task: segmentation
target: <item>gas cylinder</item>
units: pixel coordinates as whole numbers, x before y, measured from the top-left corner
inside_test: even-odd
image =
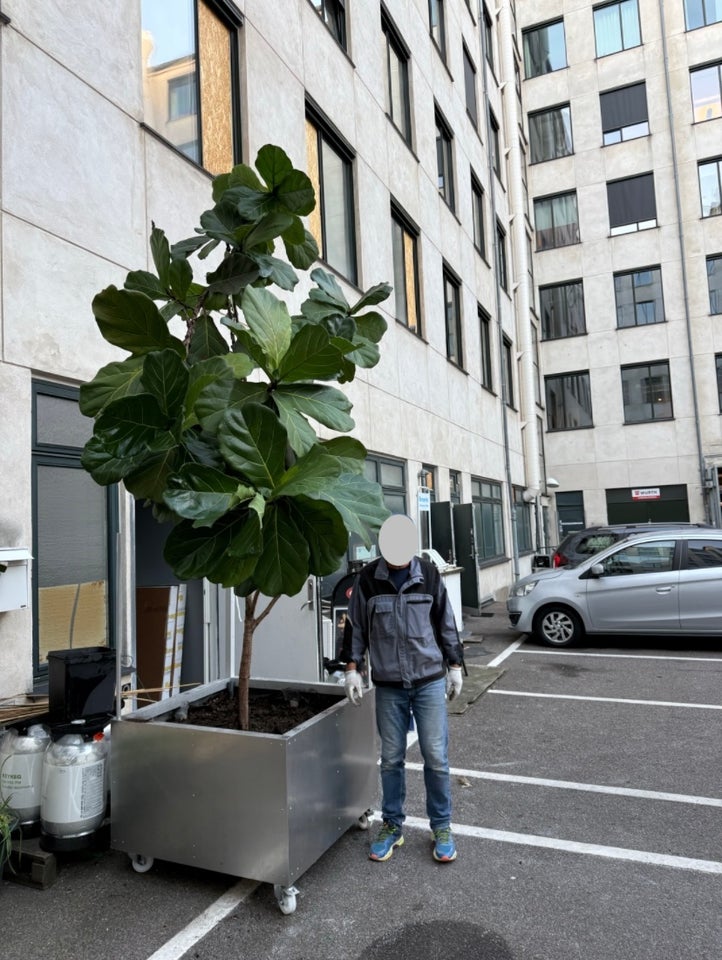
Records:
[[[11,728],[7,730],[0,741],[0,799],[6,800],[17,814],[23,826],[28,826],[39,821],[40,815],[42,780],[44,756],[51,742],[49,729],[41,724],[32,724],[23,735],[18,730]]]
[[[43,834],[62,839],[83,837],[94,832],[103,822],[106,806],[106,767],[108,752],[107,743],[102,733],[97,733],[90,739],[79,733],[66,733],[46,750],[43,768],[41,803],[41,826]]]

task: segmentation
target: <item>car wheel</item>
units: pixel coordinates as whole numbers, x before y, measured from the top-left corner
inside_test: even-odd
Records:
[[[584,630],[581,620],[575,612],[563,606],[553,606],[545,608],[538,613],[534,621],[534,634],[540,641],[553,646],[567,646],[576,643],[582,638]]]

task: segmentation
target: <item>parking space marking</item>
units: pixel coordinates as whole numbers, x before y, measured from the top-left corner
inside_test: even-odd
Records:
[[[453,832],[457,835],[527,846],[539,847],[612,859],[698,872],[722,875],[722,862],[697,859],[632,849],[565,840],[551,837],[505,831],[453,823]],[[403,825],[414,828],[429,831],[428,821],[422,818],[407,817]],[[373,815],[374,820],[380,819],[381,815],[377,810]]]
[[[611,658],[645,659],[696,662],[703,662],[722,663],[722,657],[690,657],[666,655],[621,654],[583,652],[576,652],[572,650],[534,650],[526,648],[521,652],[527,655],[539,655]],[[510,653],[520,652],[517,650],[511,650]]]
[[[507,690],[489,689],[486,693],[509,696],[547,698],[610,703],[619,703],[635,705],[656,706],[697,709],[722,710],[722,704],[709,704],[674,702],[650,700],[588,696]]]
[[[628,788],[514,775],[483,771],[478,771],[459,768],[450,768],[450,775],[468,778],[522,784],[560,789],[606,794],[705,806],[722,807],[722,799],[692,795],[653,791],[635,788]],[[423,771],[423,763],[407,762],[406,769]]]
[[[501,663],[509,656],[514,653],[522,646],[525,639],[521,638],[511,644],[495,658],[486,665],[489,667],[496,667]]]
[[[148,960],[178,960],[185,954],[200,940],[215,927],[240,904],[246,901],[259,885],[257,881],[242,879],[221,896],[170,940],[148,957]]]

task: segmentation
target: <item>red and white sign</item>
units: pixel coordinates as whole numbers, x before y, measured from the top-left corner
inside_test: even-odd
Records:
[[[641,500],[660,499],[661,495],[660,488],[633,488],[631,492],[633,500]]]

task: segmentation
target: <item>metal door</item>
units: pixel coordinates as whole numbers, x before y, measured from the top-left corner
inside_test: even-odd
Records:
[[[431,522],[432,546],[442,557],[447,563],[456,564],[456,556],[452,518],[452,507],[449,501],[438,503],[432,502],[430,506]]]
[[[453,527],[453,532],[456,549],[456,564],[462,568],[461,579],[461,598],[463,610],[478,615],[480,608],[477,551],[476,547],[477,539],[477,533],[480,524],[479,505],[475,504],[459,504],[452,507]]]

